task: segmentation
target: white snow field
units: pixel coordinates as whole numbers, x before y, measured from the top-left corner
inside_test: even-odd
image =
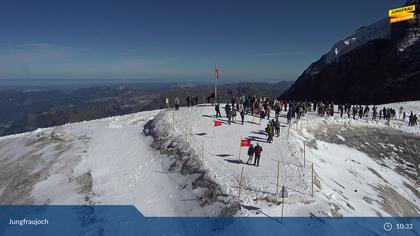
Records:
[[[32,132],[0,138],[0,162],[2,172],[0,174],[0,204],[112,204],[135,205],[145,216],[211,215],[218,208],[215,206],[201,207],[194,191],[182,186],[194,180],[194,176],[185,176],[178,173],[167,172],[172,160],[150,147],[153,138],[142,135],[144,124],[154,117],[159,111],[137,113],[119,117],[114,117],[50,128],[40,129]]]
[[[170,110],[158,110],[65,125],[0,138],[0,204],[134,204],[145,216],[177,216],[220,215],[223,210],[240,200],[241,209],[229,213],[242,216],[254,215],[267,216],[420,216],[420,197],[418,171],[420,163],[416,141],[420,140],[420,127],[409,127],[405,121],[392,120],[390,129],[383,121],[355,120],[336,117],[322,118],[311,112],[298,122],[287,125],[283,113],[280,120],[282,124],[280,137],[274,137],[273,143],[267,144],[264,129],[267,121],[246,115],[244,126],[238,122],[228,125],[225,117],[220,119],[224,125],[214,128],[213,123],[214,108],[207,103],[193,107]],[[263,148],[259,167],[245,164],[247,158],[247,148],[239,148],[241,138],[249,138],[255,146],[258,141]],[[420,112],[420,101],[384,105],[397,109],[402,105],[406,111]],[[215,198],[219,201],[205,200],[212,188],[218,189]],[[283,185],[287,191],[287,196],[284,200],[276,193],[281,191]],[[145,124],[147,129],[154,129],[154,136],[144,136]],[[167,147],[182,151],[175,153],[162,151]],[[188,158],[179,157],[179,153],[188,153]],[[201,172],[209,181],[203,183]],[[372,137],[379,136],[379,142]],[[413,151],[407,150],[412,145]],[[239,196],[240,182],[242,187]],[[198,170],[189,171],[193,167]]]

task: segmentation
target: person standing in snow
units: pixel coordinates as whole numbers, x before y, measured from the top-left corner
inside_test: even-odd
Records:
[[[254,164],[255,166],[259,166],[259,163],[262,151],[263,151],[262,147],[261,147],[258,142],[257,145],[254,149],[254,153],[255,157],[254,160]]]
[[[249,146],[247,154],[248,154],[248,159],[246,163],[246,164],[250,164],[252,161],[254,153],[254,148],[253,144],[249,144],[251,145]]]
[[[407,125],[412,126],[413,126],[413,122],[414,124],[413,120],[414,116],[412,110],[409,116],[409,124]]]
[[[352,115],[354,120],[357,118],[355,117],[357,112],[357,108],[354,104],[352,110]]]
[[[191,105],[191,97],[189,96],[188,95],[186,99],[187,103],[187,107],[190,107]]]
[[[220,112],[220,108],[219,104],[216,104],[215,108],[216,114],[216,118],[222,117],[221,113]]]
[[[401,119],[403,111],[404,110],[402,106],[400,106],[399,111],[399,117],[397,118]]]
[[[377,108],[375,105],[372,109],[373,111],[372,116],[373,114],[372,119],[372,120],[376,120],[377,118]]]
[[[239,103],[238,112],[240,113],[241,121],[242,126],[244,123],[244,116],[245,114],[244,107],[243,103]]]
[[[289,111],[287,113],[287,124],[290,124],[291,122],[292,116],[292,112],[289,108]]]
[[[363,115],[363,108],[360,104],[359,109],[359,114],[358,112],[359,116],[359,119],[362,119]]]
[[[344,110],[343,105],[340,104],[338,107],[338,109],[340,113],[340,117],[342,118]]]
[[[228,102],[225,106],[225,109],[226,115],[228,119],[229,124],[231,124],[231,109],[229,104]]]
[[[274,123],[274,124],[276,135],[278,138],[280,134],[280,123],[278,119],[276,119]]]
[[[260,115],[260,126],[262,122],[262,121],[265,117],[265,111],[263,110],[258,111],[261,113],[259,113]]]
[[[176,97],[175,100],[175,110],[179,110],[179,102],[180,102],[178,97]]]
[[[267,143],[271,143],[273,141],[274,133],[274,120],[271,120],[267,125],[266,129],[265,129],[267,133],[268,139],[267,138]]]

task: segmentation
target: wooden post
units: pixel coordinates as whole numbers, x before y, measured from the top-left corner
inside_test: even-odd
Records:
[[[314,167],[312,162],[311,167],[312,171],[311,169],[312,175],[311,173],[312,178],[311,191],[311,195],[313,199],[314,189]]]
[[[284,211],[285,199],[283,194],[284,194],[283,188],[285,187],[283,185],[282,190],[282,203],[281,216],[281,220],[282,222]]]
[[[276,195],[278,198],[278,194],[279,192],[278,193],[279,181],[279,173],[280,165],[280,161],[277,161],[278,165],[277,166],[277,176],[276,191]]]
[[[238,197],[238,204],[240,207],[240,198],[242,186],[243,176],[243,172],[244,168],[242,166],[241,173],[239,186]]]
[[[218,69],[216,64],[215,67],[215,71],[214,86],[214,96],[215,94],[214,102],[215,102],[214,104],[216,105],[218,101],[217,100],[217,87],[218,73]]]

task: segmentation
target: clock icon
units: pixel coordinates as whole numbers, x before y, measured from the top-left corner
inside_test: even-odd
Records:
[[[385,226],[383,226],[385,231],[390,231],[392,228],[392,224],[388,222],[383,225]]]

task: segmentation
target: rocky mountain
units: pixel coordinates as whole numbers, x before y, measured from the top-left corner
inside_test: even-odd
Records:
[[[318,100],[327,101],[331,100],[337,103],[349,102],[354,103],[373,104],[403,101],[420,99],[420,23],[419,16],[420,0],[408,1],[406,5],[416,4],[416,19],[390,24],[388,18],[367,26],[361,27],[348,37],[336,43],[329,52],[324,55],[317,61],[311,64],[294,83],[291,88],[280,96],[285,99],[302,100]]]

